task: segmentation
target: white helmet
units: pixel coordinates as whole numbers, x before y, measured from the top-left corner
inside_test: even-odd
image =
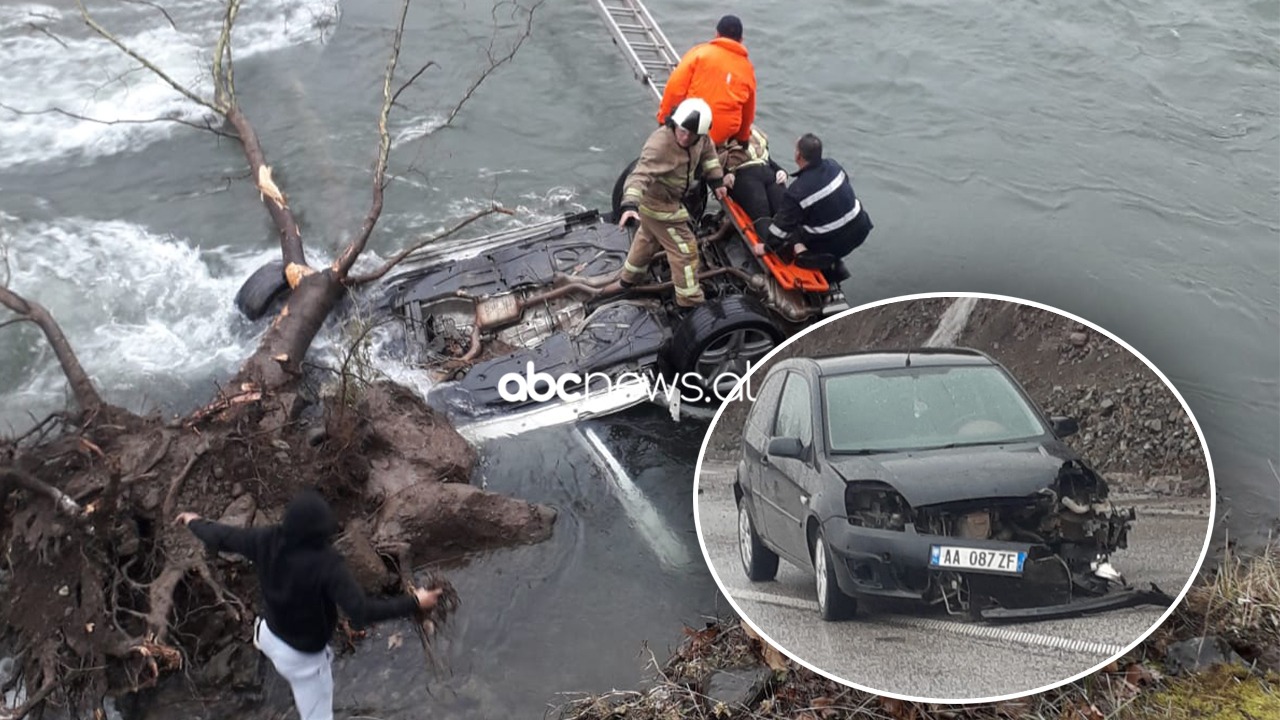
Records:
[[[670,117],[669,121],[673,127],[681,127],[698,136],[706,135],[710,128],[712,121],[712,114],[710,106],[701,98],[689,98],[680,103]]]

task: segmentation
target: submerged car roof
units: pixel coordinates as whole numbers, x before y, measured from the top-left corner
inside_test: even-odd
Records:
[[[995,361],[982,352],[966,348],[921,348],[917,349],[890,351],[869,351],[833,356],[809,358],[794,358],[780,362],[775,368],[808,366],[815,369],[821,376],[899,368],[914,366],[996,365]]]

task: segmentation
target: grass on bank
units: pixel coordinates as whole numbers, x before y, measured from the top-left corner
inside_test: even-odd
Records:
[[[793,664],[733,617],[699,630],[686,628],[686,639],[666,664],[653,663],[658,675],[647,690],[578,697],[551,711],[550,716],[563,720],[674,720],[692,718],[736,720],[827,720],[850,717],[891,720],[1121,720],[1219,718],[1226,720],[1274,720],[1280,717],[1280,544],[1273,544],[1257,555],[1243,556],[1227,549],[1218,568],[1200,579],[1168,621],[1130,653],[1095,674],[1053,690],[1023,698],[987,704],[941,705],[900,701],[854,690]],[[1251,666],[1220,666],[1205,672],[1179,677],[1167,676],[1164,665],[1165,651],[1177,641],[1212,635],[1223,637]],[[772,672],[760,697],[749,709],[714,702],[704,694],[707,681],[715,670],[768,666]]]

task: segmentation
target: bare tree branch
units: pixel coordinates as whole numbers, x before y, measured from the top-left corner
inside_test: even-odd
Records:
[[[145,0],[121,0],[121,2],[132,4],[137,4],[147,6],[157,10],[162,14],[173,30],[179,30],[173,19],[164,7],[156,3]]]
[[[403,84],[396,91],[392,96],[391,101],[391,105],[395,105],[401,93],[405,91],[409,87],[427,70],[432,67],[437,65],[434,61],[430,61],[425,64],[417,71]]]
[[[0,102],[0,108],[18,115],[31,115],[56,114],[79,120],[106,125],[129,124],[175,123],[187,126],[198,130],[207,131],[219,136],[231,139],[238,139],[235,135],[214,127],[211,122],[198,123],[179,118],[167,117],[140,119],[128,119],[106,120],[91,117],[72,112],[59,107],[54,107],[42,110],[25,110]]]
[[[222,28],[214,53],[213,73],[215,92],[215,102],[219,107],[226,108],[235,104],[234,76],[234,67],[231,55],[231,35],[240,5],[240,0],[228,0]]]
[[[414,252],[429,244],[433,243],[453,235],[482,218],[497,213],[508,215],[514,215],[513,211],[495,204],[491,207],[473,214],[464,219],[440,234],[424,237],[414,244],[402,250],[373,272],[347,278],[348,285],[360,285],[379,279]]]
[[[390,141],[387,123],[394,98],[400,91],[392,92],[392,85],[401,50],[404,29],[411,0],[403,0],[391,50],[384,75],[383,90],[383,100],[378,119],[379,144],[374,173],[371,205],[358,234],[335,261],[332,266],[336,276],[341,280],[346,277],[351,268],[365,248],[380,215],[383,205],[386,169],[390,148]]]
[[[90,414],[95,414],[105,406],[92,381],[79,362],[77,356],[57,323],[44,307],[37,303],[29,301],[5,287],[0,287],[0,304],[40,327],[53,350],[70,385],[81,411]]]
[[[425,146],[425,140],[439,131],[450,126],[484,81],[502,65],[512,60],[516,53],[531,34],[534,14],[542,5],[545,0],[538,0],[529,9],[522,32],[507,53],[495,58],[494,48],[498,34],[498,22],[497,15],[499,7],[504,3],[495,4],[492,13],[494,20],[493,28],[485,52],[490,64],[472,83],[454,106],[441,124],[424,132],[418,139],[418,148],[410,165],[409,172],[414,170]],[[514,16],[522,9],[518,2],[512,2]]]
[[[183,85],[172,78],[152,62],[126,45],[92,18],[82,0],[76,0],[84,22],[95,32],[148,69],[178,92],[190,100],[215,112],[220,112],[218,108]]]
[[[28,23],[28,27],[43,34],[44,34],[59,44],[65,49],[69,49],[67,43],[51,32],[44,26],[38,25],[34,23]]]
[[[441,127],[449,126],[478,89],[492,73],[512,60],[520,48],[531,35],[534,12],[541,7],[545,0],[538,0],[528,10],[523,30],[506,53],[496,58],[493,53],[495,43],[498,32],[497,20],[495,16],[494,28],[486,52],[490,64],[472,83],[462,97],[452,109]],[[512,3],[515,7],[514,15],[520,8],[519,3]],[[496,17],[498,6],[495,5],[493,13]]]
[[[21,316],[15,317],[0,323],[0,330],[11,325],[19,324],[25,322],[33,322],[30,317]]]
[[[434,63],[430,62],[423,66],[405,83],[392,93],[391,89],[395,70],[398,63],[406,18],[411,0],[404,0],[384,78],[383,93],[384,100],[379,117],[379,151],[374,174],[373,201],[359,233],[333,264],[334,272],[340,279],[344,279],[366,246],[381,212],[386,181],[385,177],[390,148],[390,141],[387,125],[390,110],[400,95]],[[499,4],[494,7],[494,26],[486,52],[490,63],[473,82],[447,116],[443,126],[449,125],[479,88],[495,71],[512,60],[531,33],[534,14],[545,0],[538,0],[528,10],[522,31],[505,54],[494,57],[494,46],[498,33],[497,11]],[[381,269],[351,282],[358,284],[381,276],[419,245],[406,252],[403,251]],[[462,227],[491,212],[510,212],[497,207],[463,222]],[[522,6],[513,2],[513,14],[518,13]],[[424,240],[424,244],[438,238]]]

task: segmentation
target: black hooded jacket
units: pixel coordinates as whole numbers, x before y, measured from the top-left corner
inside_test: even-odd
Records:
[[[316,492],[304,492],[289,503],[282,525],[245,529],[201,519],[191,521],[187,527],[211,550],[236,553],[252,561],[256,569],[265,606],[265,617],[271,631],[299,652],[315,653],[323,650],[334,632],[338,619],[336,608],[340,607],[356,627],[391,618],[411,615],[417,609],[416,600],[409,595],[385,600],[367,597],[351,575],[342,557],[329,541],[336,530],[336,523],[327,502]]]

